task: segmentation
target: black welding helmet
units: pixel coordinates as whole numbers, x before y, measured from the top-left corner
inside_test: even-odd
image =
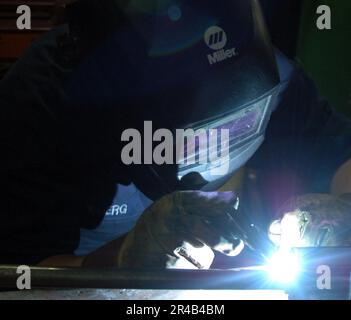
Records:
[[[275,98],[279,90],[279,76],[274,53],[258,0],[233,0],[229,1],[197,0],[132,0],[114,2],[122,8],[124,18],[113,35],[115,48],[115,65],[116,73],[121,75],[121,79],[116,86],[116,92],[124,109],[132,120],[133,126],[139,129],[142,134],[147,135],[151,122],[145,131],[145,121],[151,121],[153,133],[160,128],[169,129],[176,136],[177,129],[194,129],[195,139],[184,139],[184,151],[180,158],[178,150],[173,148],[173,164],[163,164],[147,161],[144,154],[143,164],[128,165],[126,169],[139,189],[153,199],[177,189],[191,189],[216,190],[253,156],[264,140],[265,129],[275,106]],[[149,145],[150,151],[146,151],[144,142],[142,152],[152,152],[163,139],[160,135]],[[210,135],[217,130],[218,134],[212,142],[217,139],[217,144],[211,144]],[[211,153],[220,155],[223,150],[220,146],[224,147],[224,157],[211,157]],[[205,153],[208,161],[198,161]],[[175,145],[179,146],[180,138]]]

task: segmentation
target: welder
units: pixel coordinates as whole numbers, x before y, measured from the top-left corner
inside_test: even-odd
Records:
[[[351,122],[337,113],[321,98],[312,82],[296,64],[288,60],[272,46],[258,1],[237,0],[219,4],[210,0],[178,1],[169,0],[135,1],[120,0],[108,1],[85,0],[72,3],[68,9],[69,24],[54,29],[35,42],[0,83],[1,118],[1,158],[0,263],[51,266],[142,268],[188,267],[209,268],[217,255],[234,257],[242,244],[241,234],[236,226],[233,210],[240,210],[264,230],[274,218],[274,214],[288,198],[309,193],[331,193],[334,198],[351,191]],[[155,128],[175,130],[179,128],[225,128],[229,130],[229,157],[225,174],[211,176],[211,165],[125,165],[121,160],[121,133],[128,128],[142,128],[145,121],[152,121]],[[111,211],[111,205],[129,207],[137,202],[132,213]],[[195,257],[199,251],[205,259]]]

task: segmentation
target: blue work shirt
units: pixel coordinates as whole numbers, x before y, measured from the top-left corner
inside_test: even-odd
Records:
[[[152,202],[132,184],[126,186],[118,184],[115,196],[111,205],[105,214],[104,218],[98,227],[93,230],[85,229],[81,229],[80,243],[75,253],[77,255],[86,255],[97,249],[105,244],[126,234],[134,227],[138,219],[143,212]]]

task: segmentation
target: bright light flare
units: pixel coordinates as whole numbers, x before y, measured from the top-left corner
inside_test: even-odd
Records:
[[[297,252],[294,252],[288,249],[280,250],[273,254],[267,265],[267,271],[269,276],[272,281],[281,283],[286,284],[292,284],[296,279],[299,273],[300,269],[300,258]]]
[[[289,213],[286,213],[281,220],[277,220],[272,223],[269,228],[269,237],[271,241],[281,248],[285,248],[286,249],[296,247],[302,247],[306,246],[305,241],[301,232],[301,220],[298,212],[293,212]]]

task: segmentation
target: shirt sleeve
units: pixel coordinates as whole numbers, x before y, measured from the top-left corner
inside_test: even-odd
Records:
[[[332,108],[327,101],[320,96],[316,87],[311,79],[300,68],[296,67],[284,92],[282,92],[278,107],[273,113],[266,132],[264,144],[248,164],[248,169],[252,171],[254,179],[248,180],[246,190],[251,213],[261,217],[265,224],[273,219],[281,206],[291,197],[308,193],[329,193],[332,180],[339,167],[351,158],[351,121]]]
[[[297,145],[304,145],[301,151],[307,154],[300,159],[306,161],[305,169],[302,162],[301,165],[303,174],[309,178],[308,189],[313,192],[329,192],[331,183],[334,176],[339,167],[351,158],[351,120],[336,111],[325,99],[320,96],[316,87],[312,81],[302,70],[298,69],[292,83],[290,90],[285,99],[295,101],[295,114],[293,116],[296,120],[296,128],[293,134]],[[299,141],[306,139],[307,144],[300,143]]]

